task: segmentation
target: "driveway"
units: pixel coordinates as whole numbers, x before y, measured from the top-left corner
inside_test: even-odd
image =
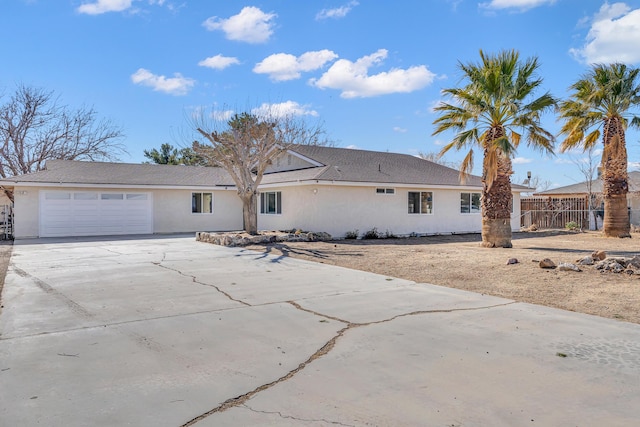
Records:
[[[0,316],[0,424],[8,426],[291,426],[636,426],[640,417],[640,325],[615,321],[446,288],[320,264],[196,242],[191,235],[144,238],[84,239],[16,241],[2,296],[3,306]]]

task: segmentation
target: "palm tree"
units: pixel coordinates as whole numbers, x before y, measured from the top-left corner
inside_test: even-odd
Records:
[[[483,151],[483,164],[482,177],[483,185],[481,206],[482,216],[482,247],[511,247],[511,213],[513,200],[510,178],[512,173],[511,160],[523,136],[516,129],[523,131],[528,146],[553,154],[554,136],[540,126],[540,118],[542,113],[556,106],[556,100],[548,93],[536,98],[529,100],[542,83],[542,79],[535,76],[539,61],[534,57],[521,62],[517,50],[503,51],[496,55],[487,55],[480,49],[481,62],[477,63],[458,64],[464,75],[465,86],[442,90],[452,98],[452,103],[441,103],[435,110],[441,114],[434,122],[436,129],[433,136],[449,130],[456,132],[452,141],[441,150],[441,155],[453,148],[457,149],[470,148],[461,165],[460,170],[461,182],[473,168],[474,146]]]
[[[560,133],[567,136],[561,145],[561,152],[578,147],[586,151],[593,148],[599,141],[601,134],[604,147],[601,160],[603,187],[604,209],[603,233],[607,237],[630,237],[630,221],[627,209],[628,182],[625,131],[628,126],[640,128],[640,117],[630,114],[630,109],[640,106],[640,83],[638,77],[640,69],[628,67],[620,63],[604,65],[600,64],[593,65],[591,70],[570,87],[573,92],[569,99],[560,103],[560,118],[564,123]]]

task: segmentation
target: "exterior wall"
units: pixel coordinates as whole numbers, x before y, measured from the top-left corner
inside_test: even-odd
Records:
[[[14,194],[14,238],[34,238],[39,236],[39,196],[40,190],[73,191],[102,191],[106,192],[131,191],[149,192],[153,194],[153,227],[154,233],[172,233],[206,231],[223,231],[238,230],[242,228],[242,204],[235,191],[229,190],[209,190],[205,189],[189,190],[164,190],[139,188],[133,189],[111,188],[41,187],[16,187]],[[191,209],[191,195],[193,191],[198,192],[213,192],[213,214],[192,214]]]
[[[154,190],[154,233],[192,232],[203,231],[222,231],[241,230],[243,225],[242,214],[242,203],[235,190],[221,190],[213,191],[213,214],[195,214],[191,212],[191,202],[192,192],[211,192],[211,190]]]
[[[267,168],[265,172],[268,173],[279,172],[284,171],[301,169],[309,167],[313,165],[297,156],[285,152],[273,160],[272,164]]]
[[[312,185],[263,189],[263,191],[282,191],[282,215],[259,214],[258,227],[262,230],[280,230],[297,228],[310,231],[327,232],[337,238],[342,238],[348,232],[358,230],[360,235],[375,227],[381,235],[387,232],[395,235],[461,233],[481,231],[481,214],[460,214],[460,192],[480,192],[480,189],[459,189],[454,190],[440,189],[395,187],[395,194],[376,194],[376,187]],[[408,191],[433,191],[433,214],[408,214],[408,195]],[[514,212],[512,216],[512,230],[518,230],[520,213],[518,194],[514,194]]]
[[[640,226],[640,193],[636,192],[629,192],[627,197],[628,199],[628,205],[630,208],[630,223],[635,226]]]
[[[38,237],[39,231],[39,189],[35,187],[20,187],[14,189],[14,238],[27,238]]]

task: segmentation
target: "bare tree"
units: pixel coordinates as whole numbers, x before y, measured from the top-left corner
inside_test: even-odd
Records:
[[[594,192],[594,184],[600,179],[597,172],[600,164],[595,157],[595,147],[591,146],[586,150],[587,156],[579,158],[572,158],[572,162],[576,165],[581,175],[584,177],[586,186],[588,210],[592,213],[596,231],[598,228],[597,221],[598,213],[598,209],[597,209],[604,200],[603,197],[602,192]]]
[[[417,156],[425,160],[455,169],[459,170],[460,168],[461,162],[455,162],[446,160],[440,153],[429,152],[427,153],[419,151]]]
[[[118,154],[125,153],[124,147],[119,141],[123,136],[122,131],[107,120],[98,119],[96,111],[91,107],[84,107],[74,110],[59,104],[53,93],[39,88],[20,85],[6,103],[0,105],[0,176],[3,178],[43,170],[46,160],[53,159],[80,160],[116,160]]]
[[[329,145],[324,128],[320,125],[308,126],[302,119],[275,114],[254,114],[245,112],[240,114],[236,114],[226,122],[219,120],[208,120],[202,115],[196,118],[193,124],[198,133],[206,139],[207,145],[197,141],[193,143],[193,151],[207,161],[209,165],[221,167],[229,173],[236,186],[238,194],[243,204],[243,222],[245,231],[250,234],[257,235],[257,202],[258,188],[265,172],[274,159],[294,144],[315,145]]]
[[[522,185],[527,186],[530,190],[523,193],[527,196],[530,196],[538,192],[546,191],[551,185],[551,181],[542,179],[539,175],[531,175],[531,172],[528,172],[527,178],[521,179],[516,177],[512,180],[515,182],[522,182]]]

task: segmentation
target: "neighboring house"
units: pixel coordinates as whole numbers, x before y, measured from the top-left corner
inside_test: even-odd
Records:
[[[258,228],[262,230],[298,229],[327,232],[337,238],[356,230],[361,234],[375,228],[382,234],[388,233],[396,235],[481,232],[480,202],[481,182],[480,177],[472,176],[462,185],[456,170],[409,155],[339,148],[308,146],[295,146],[273,161],[260,186]],[[47,162],[45,171],[0,180],[0,185],[14,192],[15,238],[96,235],[139,234],[242,230],[242,206],[231,177],[221,168],[163,165],[86,162],[54,160]],[[512,217],[512,229],[519,230],[520,193],[528,188],[514,184],[514,211]]]
[[[602,180],[598,178],[591,181],[591,190],[589,193],[589,183],[588,181],[548,190],[533,194],[537,197],[548,197],[558,199],[567,199],[579,197],[587,198],[590,192],[593,199],[596,215],[589,215],[590,219],[590,228],[595,229],[594,217],[598,219],[597,228],[600,229],[602,225],[603,208],[602,189]],[[633,225],[640,226],[640,171],[635,171],[628,174],[629,191],[627,197],[627,201],[630,214],[630,220]]]

